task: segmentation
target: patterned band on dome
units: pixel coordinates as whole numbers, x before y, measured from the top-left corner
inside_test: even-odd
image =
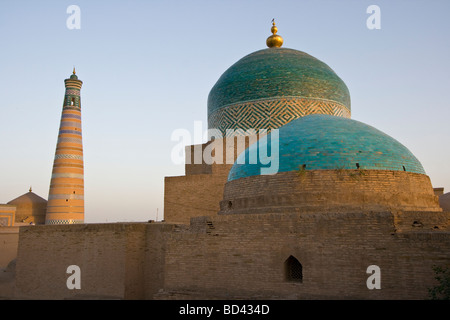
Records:
[[[208,125],[209,129],[219,129],[225,137],[228,128],[234,130],[240,129],[245,131],[249,129],[268,129],[268,130],[280,127],[295,119],[311,114],[326,114],[350,118],[352,112],[343,105],[334,101],[329,101],[322,99],[317,99],[297,97],[275,97],[271,99],[262,99],[230,105],[217,110],[208,117]]]

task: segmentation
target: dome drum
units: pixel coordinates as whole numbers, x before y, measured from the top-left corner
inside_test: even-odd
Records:
[[[374,211],[379,212],[395,210],[408,211],[442,211],[439,205],[438,199],[434,194],[429,177],[422,174],[398,171],[378,170],[344,170],[340,169],[330,170],[300,170],[289,172],[281,172],[274,175],[266,175],[252,176],[230,181],[225,186],[224,197],[220,204],[219,214],[281,213],[310,212],[325,212],[336,213],[345,212]]]
[[[272,98],[262,99],[233,104],[217,110],[208,117],[208,126],[210,129],[215,128],[219,129],[224,136],[234,135],[239,130],[246,131],[250,129],[260,130],[265,129],[270,130],[278,128],[289,122],[298,118],[312,114],[327,114],[349,118],[351,114],[349,109],[339,102],[311,98],[289,97]],[[232,115],[240,115],[238,118]]]
[[[45,220],[45,214],[47,205],[47,201],[31,191],[30,187],[30,191],[8,202],[9,205],[13,205],[16,207],[15,218],[15,222],[23,222],[39,224],[43,224]]]

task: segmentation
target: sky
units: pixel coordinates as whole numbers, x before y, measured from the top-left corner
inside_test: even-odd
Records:
[[[5,203],[27,192],[31,185],[35,193],[47,199],[64,95],[64,80],[70,76],[74,66],[83,86],[81,91],[85,177],[85,222],[90,223],[160,220],[164,218],[164,177],[184,175],[184,165],[172,162],[171,153],[178,142],[170,140],[172,133],[179,128],[194,132],[194,124],[200,121],[207,130],[207,99],[209,91],[226,69],[246,55],[264,48],[274,17],[285,47],[304,51],[329,65],[346,84],[351,96],[352,119],[364,122],[388,134],[406,146],[421,162],[434,187],[444,187],[444,192],[450,192],[450,96],[450,1],[351,0],[333,1],[198,0],[96,1],[46,1],[0,0],[0,203]],[[366,10],[371,4],[380,8],[379,29],[369,29],[367,23],[373,13]],[[69,28],[73,11],[66,12],[71,4],[79,7],[79,29]],[[197,137],[191,142],[200,143],[202,139]]]

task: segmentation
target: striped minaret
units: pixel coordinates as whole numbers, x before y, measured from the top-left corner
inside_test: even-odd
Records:
[[[46,213],[45,224],[65,224],[84,223],[84,177],[81,114],[80,90],[83,82],[77,78],[74,67],[73,73],[69,79],[65,79],[65,95],[53,167]]]

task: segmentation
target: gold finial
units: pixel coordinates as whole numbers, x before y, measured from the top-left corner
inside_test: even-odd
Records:
[[[29,192],[32,192],[32,187],[30,186]]]
[[[275,20],[273,18],[272,21],[272,25],[271,29],[272,35],[268,37],[266,41],[266,45],[270,48],[277,47],[281,47],[283,43],[283,38],[279,35],[276,34],[278,30],[278,29],[275,24]]]
[[[275,20],[273,18],[272,20],[272,25],[271,32],[274,34],[276,34],[278,30],[278,29],[275,24]]]
[[[73,69],[73,74],[75,75],[76,74],[75,70],[75,66]]]

